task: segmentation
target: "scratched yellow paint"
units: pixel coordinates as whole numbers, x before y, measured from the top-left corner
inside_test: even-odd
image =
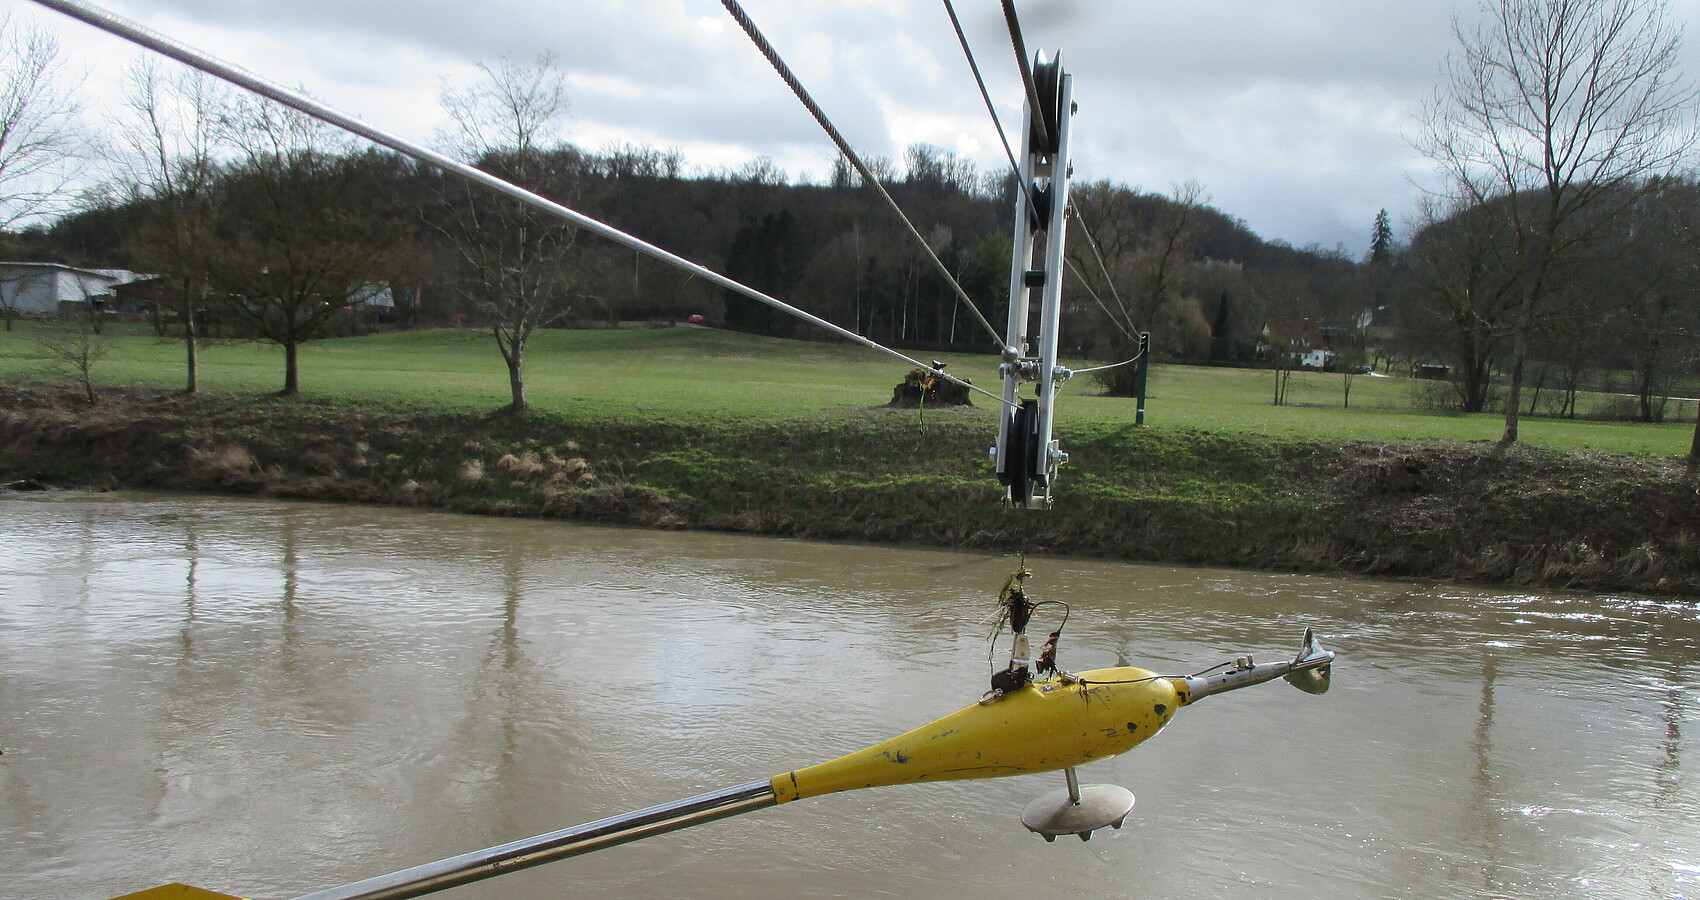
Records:
[[[986,778],[1049,771],[1073,766],[1122,753],[1157,733],[1189,699],[1182,679],[1162,677],[1140,668],[1120,667],[1077,673],[1078,683],[1058,680],[1030,684],[995,701],[969,706],[912,731],[838,759],[775,776],[770,782],[779,802],[868,787],[935,781]]]

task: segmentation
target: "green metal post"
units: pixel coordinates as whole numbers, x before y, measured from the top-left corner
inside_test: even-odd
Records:
[[[1137,365],[1136,412],[1136,425],[1144,425],[1149,358],[1150,336],[1149,332],[1140,332],[1139,337],[1139,356]]]

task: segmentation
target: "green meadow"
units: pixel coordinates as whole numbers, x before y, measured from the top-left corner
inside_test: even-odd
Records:
[[[848,344],[775,339],[709,329],[546,330],[535,334],[527,349],[525,372],[529,401],[539,410],[586,418],[641,419],[690,425],[722,420],[796,421],[832,417],[884,404],[907,370],[904,362]],[[1350,408],[1342,408],[1344,378],[1336,373],[1293,373],[1286,406],[1272,406],[1273,376],[1269,371],[1158,365],[1152,368],[1146,422],[1155,431],[1178,428],[1321,441],[1492,441],[1502,430],[1501,417],[1422,411],[1415,398],[1435,383],[1359,374],[1351,381]],[[302,393],[309,398],[465,412],[495,409],[508,402],[506,372],[492,337],[482,330],[437,329],[317,341],[302,346]],[[1672,402],[1670,425],[1525,417],[1521,437],[1532,446],[1671,456],[1686,454],[1693,434],[1694,402]],[[138,325],[118,325],[100,338],[104,353],[93,370],[98,384],[171,388],[183,382],[183,349],[179,341],[160,339]],[[242,394],[275,391],[282,383],[282,352],[274,346],[244,341],[216,341],[200,352],[201,388],[205,392]],[[1088,375],[1068,383],[1057,415],[1060,432],[1133,423],[1136,409],[1132,399],[1106,396]],[[43,325],[20,321],[12,332],[0,332],[0,378],[29,382],[64,378],[40,340]],[[994,391],[998,383],[995,356],[957,354],[948,358],[950,372]],[[1585,394],[1578,405],[1584,417],[1612,402],[1610,397]],[[992,399],[976,395],[977,413],[990,423]]]

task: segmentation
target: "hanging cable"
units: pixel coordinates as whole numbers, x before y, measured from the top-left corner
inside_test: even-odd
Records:
[[[433,150],[419,146],[338,111],[297,91],[289,90],[83,0],[33,0],[37,3],[178,61],[309,116],[345,130],[411,158],[485,186],[608,239],[686,271],[859,344],[920,368],[931,368],[916,359],[768,295],[547,198]],[[941,371],[942,378],[1005,404],[1003,397]]]
[[[1119,362],[1100,366],[1076,369],[1072,370],[1074,375],[1079,375],[1115,369],[1138,362],[1144,356],[1143,352],[1138,352],[1132,357]]]
[[[1131,331],[1119,321],[1071,260],[1066,260],[1068,270],[1074,274],[1076,279],[1087,291],[1098,304],[1112,324],[1137,346],[1141,343],[1137,331]],[[1074,375],[1078,375],[1110,370],[1137,362],[1145,354],[1140,350],[1131,357],[1120,362],[1100,366],[1076,369],[1072,370]]]
[[[1077,281],[1090,295],[1105,314],[1108,320],[1125,336],[1131,339],[1137,340],[1136,331],[1130,331],[1128,326],[1123,324],[1114,314],[1071,259],[1065,259],[1065,263],[1068,269],[1075,277]]]
[[[936,270],[999,347],[1003,348],[1003,338],[986,318],[898,205],[808,93],[801,83],[736,0],[722,0],[723,5],[771,65],[857,171],[865,183],[873,188],[902,222],[915,242],[919,244]]]

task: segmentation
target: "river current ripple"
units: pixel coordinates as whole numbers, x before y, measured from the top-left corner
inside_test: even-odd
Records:
[[[1014,558],[698,534],[662,533],[345,506],[185,496],[61,493],[0,498],[0,898],[103,898],[175,880],[256,898],[284,897],[785,771],[867,745],[977,700],[987,683],[989,610]],[[1084,781],[1126,785],[1139,801],[1125,829],[1047,844],[1020,827],[1022,805],[1063,783],[1059,775],[888,788],[809,800],[460,888],[447,898],[617,897],[1660,898],[1700,897],[1700,788],[1694,780],[1700,613],[1693,601],[1559,592],[1540,593],[1037,558],[1032,593],[1072,605],[1059,661],[1075,671],[1124,663],[1182,675],[1246,652],[1268,661],[1293,653],[1307,624],[1340,654],[1332,693],[1314,698],[1277,683],[1203,701],[1142,747],[1081,770]]]

